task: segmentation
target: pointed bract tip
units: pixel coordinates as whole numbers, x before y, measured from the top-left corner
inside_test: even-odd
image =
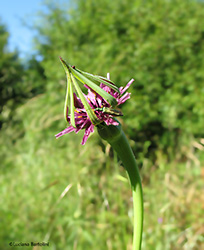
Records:
[[[65,62],[61,56],[59,56],[60,61],[63,63],[65,63]]]
[[[59,58],[62,63],[66,64],[62,57],[60,56]]]
[[[59,57],[63,67],[64,67],[65,71],[69,70],[69,66],[68,65],[62,58],[63,57]]]

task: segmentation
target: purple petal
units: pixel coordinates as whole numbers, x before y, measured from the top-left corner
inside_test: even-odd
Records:
[[[80,123],[77,124],[77,126],[76,133],[77,133],[91,123],[87,118],[85,120],[81,120]]]
[[[109,125],[113,125],[116,126],[120,124],[113,119],[109,117],[108,119],[104,120],[107,126],[108,125],[109,127]]]
[[[86,95],[84,95],[87,100],[88,101],[90,106],[92,107],[90,108],[94,108],[93,105],[96,105],[96,93],[91,91],[92,90],[88,90],[88,94]]]
[[[75,93],[74,94],[74,106],[77,108],[83,108],[83,105],[80,99],[80,98],[77,97]]]
[[[65,129],[59,133],[55,135],[57,139],[58,138],[61,137],[61,136],[69,133],[76,130],[76,128],[75,128],[71,126]]]
[[[121,95],[129,88],[132,83],[133,83],[134,79],[131,79],[127,84],[125,88],[121,87],[123,88],[119,88]]]
[[[118,99],[118,105],[122,104],[123,103],[130,98],[130,93],[125,93],[122,97]]]
[[[86,142],[91,132],[94,132],[94,126],[92,123],[90,126],[85,129],[85,132],[81,143],[83,146]]]

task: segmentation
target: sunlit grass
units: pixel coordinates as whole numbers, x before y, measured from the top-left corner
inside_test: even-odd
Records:
[[[31,152],[27,144],[13,159],[11,166],[1,174],[1,199],[2,223],[4,230],[1,231],[1,249],[11,249],[8,245],[9,241],[24,242],[36,241],[35,242],[49,241],[51,249],[94,249],[98,245],[102,249],[126,249],[131,248],[132,227],[131,223],[132,209],[131,194],[128,183],[119,176],[125,177],[125,172],[122,167],[115,167],[116,162],[110,161],[95,142],[96,138],[90,139],[89,146],[81,148],[76,144],[80,141],[71,135],[68,140],[55,141],[54,136],[52,142],[48,144],[44,140],[38,149]],[[199,166],[195,166],[192,161],[190,164],[172,162],[162,169],[158,168],[151,172],[150,182],[144,183],[145,212],[144,240],[143,245],[144,249],[200,249],[202,217],[201,202],[201,178],[199,172]],[[72,185],[62,198],[61,194],[68,185]],[[143,169],[144,176],[148,175],[149,169]],[[125,216],[128,212],[129,217]]]

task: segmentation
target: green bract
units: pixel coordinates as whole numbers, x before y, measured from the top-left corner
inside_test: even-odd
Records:
[[[114,90],[117,89],[117,92],[119,92],[118,88],[114,85],[110,84],[109,82],[105,81],[97,76],[92,75],[91,80],[89,79],[91,74],[89,74],[89,78],[88,78],[82,74],[77,70],[69,66],[69,68],[71,72],[79,81],[88,86],[97,93],[103,98],[112,106],[116,106],[117,102],[114,97],[109,94],[104,90],[102,89],[97,85],[95,84],[98,83],[102,82],[106,85]],[[94,82],[93,80],[94,78]]]
[[[67,88],[65,101],[64,112],[65,119],[67,122],[68,110],[69,105],[70,107],[71,121],[71,125],[76,128],[75,122],[74,109],[75,111],[74,100],[74,92],[73,87],[75,88],[81,100],[92,123],[95,125],[99,124],[100,122],[93,110],[84,96],[75,78],[75,77],[81,82],[89,87],[97,93],[109,103],[112,107],[116,106],[117,102],[115,98],[108,93],[97,85],[95,84],[99,84],[102,83],[115,91],[119,93],[119,90],[112,81],[100,76],[96,76],[79,70],[66,63],[61,57],[60,59],[66,73],[67,79]]]
[[[74,98],[73,85],[76,90],[81,100],[92,123],[95,125],[99,123],[99,121],[97,117],[84,96],[77,82],[72,74],[71,75],[70,68],[73,68],[69,66],[68,66],[62,58],[60,58],[61,61],[63,66],[66,73],[67,79],[67,90],[65,99],[64,114],[66,122],[67,122],[68,109],[69,101],[69,97],[70,99],[70,107],[71,113],[70,111],[71,117],[71,125],[74,127],[76,127],[75,122],[74,110],[75,110],[74,102]]]

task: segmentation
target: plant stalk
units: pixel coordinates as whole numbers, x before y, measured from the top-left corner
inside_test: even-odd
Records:
[[[130,182],[133,195],[134,226],[133,237],[133,250],[141,250],[142,239],[143,225],[143,197],[142,186],[138,167],[133,152],[125,135],[122,129],[120,123],[119,126],[115,126],[111,125],[110,126],[104,125],[97,125],[99,135],[105,140],[109,141],[108,142],[117,153],[118,157],[120,158],[123,163],[123,165],[127,172]]]

